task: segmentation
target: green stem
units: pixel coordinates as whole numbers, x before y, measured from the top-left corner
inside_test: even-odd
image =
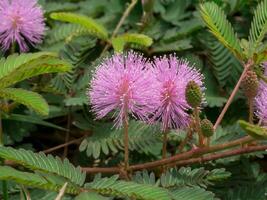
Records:
[[[195,125],[197,134],[198,132],[199,141],[199,145],[200,147],[204,147],[205,146],[204,141],[204,137],[201,131],[200,124],[199,110],[198,108],[194,108],[194,117],[196,122]]]
[[[16,51],[16,42],[13,42],[11,46],[9,54],[11,55],[15,53]]]

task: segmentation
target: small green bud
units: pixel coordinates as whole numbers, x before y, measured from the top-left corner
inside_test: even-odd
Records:
[[[210,121],[211,120],[205,119],[204,118],[201,122],[201,130],[202,134],[206,137],[210,137],[214,134],[214,130],[213,125]]]
[[[202,93],[199,85],[193,81],[189,81],[186,87],[186,99],[187,103],[192,107],[195,108],[199,107],[202,101]]]
[[[242,88],[246,97],[249,98],[254,98],[257,94],[259,86],[259,82],[257,76],[255,72],[251,70],[250,70],[248,71],[247,71],[245,76],[243,80],[242,81]]]

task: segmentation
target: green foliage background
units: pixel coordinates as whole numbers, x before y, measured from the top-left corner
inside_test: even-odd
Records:
[[[41,151],[65,142],[65,135],[70,133],[70,140],[84,137],[81,144],[69,146],[68,158],[74,165],[89,166],[118,166],[123,158],[123,132],[113,128],[112,119],[106,118],[95,122],[86,93],[94,69],[104,58],[110,56],[115,51],[119,52],[131,49],[142,52],[147,58],[174,53],[179,57],[185,58],[205,75],[206,97],[207,104],[202,114],[214,123],[242,71],[242,66],[237,57],[242,57],[242,41],[232,42],[231,37],[236,37],[235,33],[224,33],[231,39],[218,41],[206,28],[199,11],[199,3],[205,2],[196,0],[150,0],[145,7],[139,0],[124,22],[117,35],[110,40],[113,31],[130,1],[118,0],[38,0],[45,12],[48,29],[43,43],[31,51],[53,52],[60,55],[61,61],[72,65],[72,70],[65,73],[42,75],[19,83],[9,80],[11,84],[40,93],[48,103],[49,112],[48,116],[40,116],[22,106],[17,106],[10,112],[2,114],[5,139],[5,145],[37,151]],[[263,200],[267,198],[267,166],[264,156],[265,152],[260,152],[218,160],[203,164],[199,163],[188,167],[174,168],[161,175],[156,171],[145,171],[133,173],[133,181],[129,182],[123,181],[116,176],[98,175],[90,175],[85,182],[85,175],[66,160],[62,162],[60,159],[42,154],[34,154],[25,150],[17,151],[13,149],[0,147],[0,157],[18,162],[30,171],[22,171],[8,167],[0,167],[0,180],[12,180],[8,185],[11,199],[21,199],[20,188],[15,182],[27,185],[32,199],[54,199],[63,184],[68,180],[67,193],[63,199],[146,199],[209,200],[213,199],[238,200]],[[129,126],[130,146],[130,163],[142,163],[161,158],[162,139],[159,127],[146,125],[132,119]],[[254,11],[259,1],[255,0],[214,0],[224,11],[233,28],[239,38],[247,38]],[[236,123],[238,119],[247,119],[247,107],[245,98],[238,94],[211,142],[213,144],[232,140],[246,135]],[[185,136],[184,132],[172,130],[169,139],[168,148],[172,154],[179,153],[176,148]],[[20,101],[19,95],[14,97],[13,92],[5,88],[4,82],[0,82],[0,94],[7,92],[11,99],[23,104],[42,114],[47,114],[46,107],[31,107]],[[257,35],[250,33],[251,49],[259,49],[258,39],[265,36],[260,33]],[[83,193],[77,197],[72,196],[80,193],[79,186],[92,189],[93,193]],[[214,20],[223,20],[218,10],[213,17]],[[261,19],[266,19],[267,11],[263,9]],[[59,150],[52,153],[61,157],[63,151]],[[106,44],[110,48],[103,53]],[[50,57],[52,66],[54,59]],[[234,46],[233,50],[227,46]],[[265,9],[267,5],[262,5]]]

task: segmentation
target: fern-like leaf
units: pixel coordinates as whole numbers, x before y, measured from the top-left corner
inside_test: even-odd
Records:
[[[14,181],[17,183],[37,188],[44,189],[48,190],[59,191],[62,186],[63,185],[65,180],[63,178],[50,175],[47,174],[44,176],[40,174],[36,173],[22,172],[10,167],[6,166],[0,166],[0,180],[3,180]],[[76,194],[79,192],[79,188],[69,185],[66,190],[67,193]]]
[[[64,61],[59,59],[55,54],[46,52],[42,52],[38,53],[34,53],[22,54],[19,55],[15,54],[10,56],[6,59],[2,58],[0,61],[0,88],[7,87],[18,82],[37,75],[48,73],[61,72],[65,72],[71,70],[71,65]]]
[[[75,198],[75,200],[107,200],[110,198],[107,198],[94,192],[86,192],[82,193]]]
[[[112,39],[112,43],[113,47],[114,48],[116,52],[122,52],[124,48],[124,46],[128,43],[135,44],[141,46],[148,47],[152,45],[153,41],[149,36],[143,34],[131,33],[126,33],[122,35],[120,35]]]
[[[213,193],[202,188],[196,187],[181,187],[183,188],[176,189],[172,192],[173,198],[174,196],[174,200],[216,200],[216,199],[218,200]]]
[[[266,13],[267,7],[267,0],[265,0],[258,4],[258,5],[254,13],[253,21],[252,21],[249,38],[250,43],[254,51],[255,50],[259,47],[259,46],[265,35],[267,31],[267,11]]]
[[[224,180],[231,176],[231,173],[227,171],[226,172],[224,168],[217,169],[211,170],[213,171],[205,170],[204,168],[200,168],[192,169],[189,167],[183,167],[179,169],[179,170],[175,168],[172,168],[167,171],[163,174],[161,176],[159,180],[156,180],[155,177],[156,177],[154,173],[149,173],[146,171],[138,172],[133,176],[133,180],[138,183],[144,183],[154,185],[159,185],[165,188],[190,187],[201,186],[199,187],[207,188],[207,186],[213,184],[213,182]]]
[[[238,79],[242,72],[243,67],[242,67],[241,63],[237,60],[229,50],[214,38],[209,35],[208,35],[202,43],[207,47],[208,53],[208,60],[210,61],[212,69],[215,75],[215,76],[221,87],[224,87],[230,85],[235,85]]]
[[[70,42],[73,37],[77,36],[88,35],[88,30],[84,27],[78,24],[61,24],[60,26],[56,26],[55,28],[50,31],[49,30],[48,36],[46,41],[45,41],[47,45],[52,45],[61,41],[63,41]]]
[[[230,23],[226,18],[226,16],[224,13],[216,3],[212,2],[207,2],[205,3],[200,5],[200,12],[203,19],[213,35],[223,44],[235,54],[238,58],[242,58],[243,56],[242,49],[239,43],[240,43]]]
[[[46,101],[42,96],[37,93],[29,91],[23,89],[13,88],[2,88],[4,89],[0,89],[0,96],[1,98],[10,99],[16,102],[24,105],[42,115],[48,115],[49,111],[49,107]]]
[[[170,193],[166,189],[150,185],[144,184],[138,184],[133,182],[129,182],[117,180],[119,176],[113,176],[109,178],[102,178],[96,177],[94,181],[91,183],[85,185],[86,188],[93,190],[101,194],[105,195],[109,195],[119,197],[126,197],[144,200],[152,200],[157,199],[164,200],[168,200],[172,199]]]
[[[11,160],[33,170],[37,170],[45,172],[53,173],[66,178],[68,179],[75,184],[80,185],[84,184],[85,178],[85,173],[82,173],[80,167],[76,168],[66,159],[62,162],[57,156],[56,158],[50,155],[47,156],[43,153],[35,153],[31,151],[22,149],[18,150],[15,149],[10,147],[0,147],[0,157],[6,159]]]
[[[84,15],[77,14],[73,13],[61,12],[57,12],[59,13],[53,13],[49,16],[53,19],[61,21],[66,22],[77,24],[78,24],[84,27],[93,35],[100,38],[101,39],[107,39],[108,35],[108,33],[106,29],[99,23],[97,22],[93,19]]]
[[[108,124],[106,127],[102,124],[101,129],[94,129],[94,135],[83,140],[80,146],[80,151],[86,151],[87,156],[93,156],[95,159],[100,157],[101,153],[107,155],[111,152],[115,153],[119,151],[124,149],[123,134],[122,130],[112,130],[112,124]],[[129,124],[129,150],[133,151],[135,150],[140,153],[144,153],[150,155],[156,155],[160,152],[155,151],[155,147],[161,147],[161,135],[160,130],[156,127],[150,126],[140,122],[132,121]]]

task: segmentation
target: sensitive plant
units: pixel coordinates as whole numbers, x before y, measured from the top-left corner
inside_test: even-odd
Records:
[[[1,167],[0,180],[12,180],[20,185],[20,198],[40,199],[40,197],[56,199],[64,198],[89,199],[105,199],[107,195],[113,198],[158,199],[243,199],[265,199],[266,174],[256,159],[248,159],[265,155],[260,150],[265,150],[266,128],[258,123],[260,119],[255,118],[254,112],[264,111],[263,107],[254,107],[254,103],[263,93],[260,89],[256,92],[250,87],[244,88],[266,78],[259,64],[265,60],[265,46],[262,42],[266,31],[264,25],[267,1],[262,1],[256,9],[248,39],[239,40],[221,8],[227,6],[228,17],[235,21],[241,18],[247,20],[242,13],[252,12],[241,6],[252,5],[245,2],[241,5],[236,2],[216,4],[211,2],[203,3],[198,6],[188,1],[144,1],[140,2],[133,0],[126,8],[111,1],[91,1],[58,4],[45,1],[46,17],[52,11],[61,11],[50,15],[52,19],[68,22],[68,24],[58,23],[48,18],[48,23],[51,29],[48,33],[51,38],[44,40],[45,44],[39,48],[55,50],[74,65],[73,71],[63,74],[42,76],[35,79],[27,80],[16,86],[27,88],[33,86],[32,90],[44,93],[52,111],[48,120],[56,123],[67,122],[67,129],[59,129],[64,137],[60,137],[65,143],[43,152],[47,153],[64,147],[63,157],[67,157],[84,167],[76,168],[66,160],[62,162],[57,158],[39,153],[5,147],[0,147],[0,157],[6,160],[11,167]],[[165,86],[170,90],[162,90],[163,86],[157,79],[157,67],[147,67],[152,69],[151,77],[155,76],[155,93],[149,97],[153,102],[149,107],[152,111],[143,118],[133,113],[131,109],[121,115],[119,111],[124,107],[119,103],[99,115],[99,111],[106,106],[103,102],[110,102],[105,96],[105,92],[99,92],[97,97],[102,104],[96,111],[88,101],[85,94],[90,81],[89,97],[94,81],[98,78],[95,73],[91,82],[91,73],[100,71],[101,66],[112,59],[103,60],[102,56],[109,51],[113,55],[113,48],[118,54],[131,47],[144,52],[145,57],[159,56],[168,52],[179,51],[178,55],[185,55],[189,61],[188,68],[194,63],[205,79],[205,100],[203,91],[204,85],[190,77],[183,87],[183,96],[175,101],[189,105],[182,110],[187,116],[185,125],[179,127],[163,126],[163,120],[155,116],[163,101],[160,90],[167,96],[173,92],[173,85],[167,80]],[[31,72],[35,72],[39,66],[55,63],[53,59],[36,55],[37,59],[24,65],[23,69],[35,65]],[[124,93],[124,102],[130,102],[132,96],[128,89],[129,82],[118,76],[117,87],[121,91],[117,96]],[[7,112],[1,117],[18,119],[16,113],[23,111],[28,118],[30,113],[26,110],[16,107],[13,103],[7,106]],[[129,143],[130,165],[120,163],[123,156],[121,152]],[[16,75],[16,81],[6,77],[2,83],[3,87],[10,86],[23,79]],[[38,151],[52,146],[58,137],[51,139],[49,135],[49,144],[42,140],[42,148],[35,147]],[[117,26],[106,20],[113,19],[114,12],[123,15]],[[67,151],[69,143],[73,145],[80,143],[80,153]],[[241,20],[234,27],[243,38],[245,33]],[[7,190],[16,193],[3,182],[3,198],[8,199]],[[212,39],[203,27],[204,23],[221,43]],[[111,91],[117,90],[100,81],[100,85]],[[198,8],[203,20],[199,21],[199,16],[191,11]],[[50,130],[44,129],[47,134],[34,134],[41,137],[48,134],[54,135]],[[155,65],[157,58],[151,60],[144,65]],[[48,191],[45,194],[29,187],[35,187]],[[105,72],[111,83],[115,83],[113,76]],[[101,173],[102,179],[98,174],[91,182],[90,178],[93,173]],[[118,174],[108,178],[102,176],[106,173]],[[130,12],[135,9],[140,11],[141,5],[145,13]],[[27,78],[25,71],[21,72],[18,67],[17,72]],[[85,183],[85,172],[89,174],[88,183]],[[24,167],[14,168],[14,161]],[[240,128],[236,122],[240,118],[249,120],[239,122]],[[240,85],[244,92],[236,94]],[[164,159],[160,159],[160,153],[165,151]],[[169,134],[162,138],[161,130]],[[115,28],[112,33],[104,27]],[[188,167],[174,168],[190,164],[192,168]],[[103,119],[94,121],[95,115]],[[172,10],[178,8],[181,12],[177,13]],[[136,18],[140,18],[141,23],[136,23]],[[127,134],[129,141],[122,139]],[[2,65],[10,63],[12,57]],[[11,199],[17,198],[10,192]],[[92,14],[86,5],[93,9]],[[164,62],[168,63],[168,59],[164,57]],[[226,157],[236,155],[229,160]],[[32,123],[37,117],[33,115]],[[207,103],[204,109],[203,100]],[[84,12],[92,17],[84,16]],[[51,194],[48,190],[57,192]],[[260,102],[265,103],[263,97]],[[39,60],[46,61],[40,64]],[[240,23],[242,30],[238,29]],[[202,39],[204,43],[199,45]],[[90,71],[96,66],[96,70]]]

